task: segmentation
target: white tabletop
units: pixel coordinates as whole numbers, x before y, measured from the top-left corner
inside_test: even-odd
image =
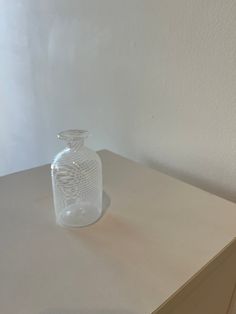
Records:
[[[151,313],[181,287],[228,244],[234,239],[236,232],[236,205],[194,187],[107,151],[100,152],[103,162],[104,186],[111,199],[111,205],[102,218],[95,224],[89,227],[76,230],[63,229],[55,224],[49,166],[40,167],[0,178],[0,303],[1,313],[8,314],[142,314]]]

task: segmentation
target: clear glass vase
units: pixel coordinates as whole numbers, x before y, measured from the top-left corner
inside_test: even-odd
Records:
[[[67,146],[64,150],[57,154],[51,166],[51,170],[54,204],[56,216],[56,220],[58,224],[67,227],[82,227],[94,223],[101,216],[102,210],[102,168],[101,161],[97,153],[84,146],[84,140],[88,137],[88,132],[83,130],[67,130],[58,134],[58,138],[67,142]]]

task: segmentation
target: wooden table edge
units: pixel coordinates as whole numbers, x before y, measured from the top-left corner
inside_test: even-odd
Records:
[[[231,242],[227,245],[215,256],[205,265],[194,275],[181,287],[173,294],[161,305],[157,309],[152,312],[152,314],[163,314],[170,313],[174,309],[182,302],[200,285],[201,285],[208,276],[215,271],[227,260],[232,256],[235,256],[236,261],[236,237],[234,237]],[[236,281],[236,266],[235,268],[235,283]],[[233,298],[230,296],[230,300]],[[233,295],[233,290],[232,293]],[[229,306],[230,308],[230,303]]]

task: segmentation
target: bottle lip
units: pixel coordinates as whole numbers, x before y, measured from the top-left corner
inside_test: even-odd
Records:
[[[66,130],[62,131],[57,135],[58,139],[68,141],[76,141],[87,138],[89,134],[90,133],[86,130],[72,129],[68,129],[70,130]]]

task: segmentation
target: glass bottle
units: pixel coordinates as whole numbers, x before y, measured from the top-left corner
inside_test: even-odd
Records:
[[[57,154],[51,166],[51,172],[56,220],[58,224],[67,227],[80,227],[88,225],[98,220],[102,213],[102,168],[101,161],[97,153],[84,146],[84,140],[88,137],[88,132],[84,130],[67,130],[58,134],[58,138],[67,142],[67,146],[64,150]]]

